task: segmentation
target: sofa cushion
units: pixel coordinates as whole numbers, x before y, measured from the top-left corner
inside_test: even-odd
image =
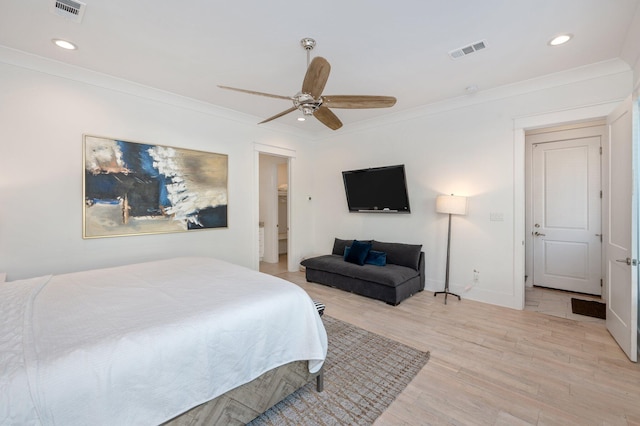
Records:
[[[335,238],[334,241],[333,249],[332,250],[332,254],[336,255],[343,256],[345,251],[345,247],[350,246],[351,246],[354,240],[353,239],[349,240],[345,240],[337,238]],[[361,242],[372,243],[372,240],[360,240]]]
[[[303,260],[301,264],[308,269],[313,269],[358,279],[363,281],[367,281],[391,287],[395,287],[419,275],[417,271],[407,267],[388,263],[383,267],[366,264],[361,266],[350,263],[344,261],[342,256],[332,255],[324,255]]]
[[[373,240],[371,250],[380,251],[387,253],[387,260],[386,258],[387,265],[392,264],[409,267],[417,271],[419,270],[419,262],[422,245],[407,244],[401,243],[390,243]]]
[[[349,251],[345,250],[344,261],[363,266],[370,250],[372,244],[369,242],[365,242],[354,240],[351,245]]]
[[[345,240],[337,238],[335,238],[332,253],[334,255],[343,255],[347,246],[351,246],[353,242],[353,240]]]

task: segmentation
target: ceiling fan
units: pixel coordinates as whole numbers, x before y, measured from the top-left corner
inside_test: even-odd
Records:
[[[342,127],[342,121],[328,108],[356,109],[379,108],[385,108],[393,106],[396,102],[396,98],[389,96],[355,95],[321,95],[328,79],[331,67],[328,61],[321,57],[316,57],[309,63],[310,52],[316,45],[315,39],[305,38],[300,41],[307,52],[307,70],[302,85],[301,91],[291,97],[254,91],[219,85],[218,87],[251,94],[294,101],[292,107],[260,122],[259,124],[265,123],[283,116],[296,110],[300,110],[306,117],[312,115],[329,128],[336,130]]]

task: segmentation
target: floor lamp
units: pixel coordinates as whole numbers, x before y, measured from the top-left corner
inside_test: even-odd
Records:
[[[436,292],[434,293],[434,297],[440,294],[445,294],[444,303],[445,305],[447,302],[447,296],[450,294],[457,297],[460,301],[460,296],[449,291],[449,278],[450,256],[451,224],[451,215],[465,215],[467,208],[467,198],[462,196],[456,196],[452,195],[441,195],[436,198],[436,212],[441,213],[448,214],[448,233],[447,246],[446,269],[445,286],[444,291]]]

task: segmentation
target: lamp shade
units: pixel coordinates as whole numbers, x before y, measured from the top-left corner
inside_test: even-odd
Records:
[[[452,195],[441,195],[437,196],[436,201],[436,212],[440,213],[462,215],[466,215],[467,205],[467,197],[460,196],[456,196]]]

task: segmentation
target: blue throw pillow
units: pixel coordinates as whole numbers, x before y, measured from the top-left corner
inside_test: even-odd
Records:
[[[387,255],[385,252],[370,250],[365,261],[366,264],[369,264],[377,266],[384,266],[386,265],[386,261]]]
[[[387,254],[383,252],[371,250],[368,253],[364,263],[373,265],[378,266],[385,266],[386,262]],[[345,261],[350,252],[351,248],[350,246],[346,246],[344,250],[344,256]]]
[[[371,248],[371,243],[367,243],[355,240],[354,240],[348,252],[345,249],[345,261],[356,264],[360,265],[364,265],[367,255]]]

